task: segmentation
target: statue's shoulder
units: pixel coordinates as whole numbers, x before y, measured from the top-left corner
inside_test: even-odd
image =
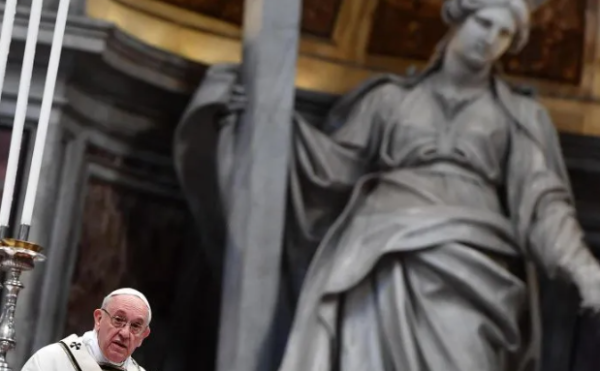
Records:
[[[371,77],[362,82],[349,91],[341,95],[334,106],[334,111],[340,110],[345,111],[358,103],[378,106],[384,102],[389,101],[395,101],[402,96],[406,88],[406,84],[404,80],[401,76],[390,74],[378,74]]]
[[[385,106],[387,102],[395,104],[404,97],[411,86],[409,79],[403,76],[391,74],[380,74],[372,77],[363,82],[345,96],[347,97],[364,98],[368,100]]]
[[[507,111],[514,119],[518,126],[525,131],[540,144],[554,142],[557,132],[548,111],[544,106],[529,89],[525,89],[521,86],[508,85],[501,80],[497,79],[496,90],[500,101]]]
[[[387,73],[389,74],[384,74],[376,75],[373,79],[380,81],[381,85],[380,90],[384,93],[396,95],[396,98],[407,95],[412,90],[421,84],[430,74],[428,71],[419,71],[415,66],[409,67],[404,75]]]
[[[510,88],[516,101],[520,102],[524,114],[536,118],[534,121],[538,122],[542,121],[541,124],[545,124],[549,120],[549,114],[547,108],[540,102],[538,92],[534,86],[522,84],[511,84]]]
[[[385,81],[375,90],[378,97],[383,100],[397,104],[399,100],[401,100],[411,88],[411,85],[401,76],[394,76],[394,79],[389,79]]]
[[[527,86],[517,86],[513,88],[514,99],[520,102],[521,110],[521,114],[527,118],[526,122],[540,126],[542,130],[555,129],[547,109],[540,101],[534,88]]]
[[[535,88],[529,85],[509,83],[502,79],[498,78],[496,80],[496,91],[503,104],[508,108],[511,113],[519,115],[527,121],[530,121],[531,115],[537,115],[541,112],[545,112],[545,107],[540,102]]]
[[[366,80],[359,85],[357,89],[359,90],[364,89],[368,90],[387,91],[402,91],[410,88],[410,78],[400,75],[385,73],[387,74],[377,74]]]
[[[510,88],[513,95],[513,99],[518,102],[524,112],[522,113],[529,113],[527,114],[537,115],[541,112],[545,112],[546,110],[542,103],[539,101],[538,96],[536,91],[533,87],[525,85],[511,85]]]
[[[406,84],[404,80],[401,76],[390,74],[378,74],[367,79],[354,88],[338,97],[329,112],[323,124],[323,130],[326,132],[332,132],[338,129],[346,123],[352,112],[356,109],[367,109],[372,112],[382,112],[387,111],[398,103],[405,96]]]

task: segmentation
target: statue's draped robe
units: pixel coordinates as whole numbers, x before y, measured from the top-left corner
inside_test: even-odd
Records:
[[[515,93],[496,78],[492,81],[489,93],[447,118],[438,106],[425,76],[411,81],[387,75],[373,79],[341,99],[330,113],[324,127],[335,128],[329,136],[298,117],[294,117],[293,158],[290,168],[290,215],[286,250],[297,255],[305,248],[312,260],[304,280],[280,371],[373,371],[394,370],[413,371],[440,370],[517,371],[516,361],[527,370],[535,367],[539,343],[535,298],[527,288],[534,282],[530,269],[518,270],[524,258],[535,263],[552,276],[560,272],[575,253],[583,249],[582,232],[575,219],[570,189],[555,130],[543,108],[532,99]],[[234,161],[235,125],[225,125],[220,136],[220,184],[225,190]],[[202,110],[215,104],[199,93],[182,123],[189,125],[208,125],[191,119],[215,119]],[[202,89],[215,88],[229,70],[216,68],[209,73]]]

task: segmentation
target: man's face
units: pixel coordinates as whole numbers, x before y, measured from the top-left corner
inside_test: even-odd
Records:
[[[507,50],[511,45],[517,26],[514,18],[510,11],[507,7],[497,6],[499,7],[487,7],[479,10],[467,18],[457,31],[449,47],[453,52],[457,53],[464,62],[471,68],[476,70],[489,66],[500,58]]]
[[[104,310],[98,309],[94,312],[95,328],[98,334],[98,340],[100,348],[106,358],[111,362],[120,363],[127,359],[150,333],[147,321],[148,317],[148,308],[141,299],[134,296],[126,295],[118,295],[112,297]],[[140,334],[135,335],[133,329],[137,327],[143,329]],[[125,327],[119,327],[114,325],[115,322],[125,323]]]

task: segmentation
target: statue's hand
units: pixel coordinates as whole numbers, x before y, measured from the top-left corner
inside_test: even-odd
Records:
[[[233,122],[235,122],[231,120],[232,117],[236,117],[245,111],[247,106],[248,101],[246,95],[245,88],[241,85],[237,84],[233,86],[231,93],[222,110],[218,112],[218,116],[217,125],[222,128]]]
[[[600,269],[589,273],[586,276],[582,275],[576,282],[582,301],[581,305],[584,310],[592,312],[594,314],[600,314]]]
[[[246,92],[244,86],[236,84],[233,88],[230,98],[226,105],[226,110],[228,115],[231,114],[237,114],[241,113],[246,109],[248,102]]]

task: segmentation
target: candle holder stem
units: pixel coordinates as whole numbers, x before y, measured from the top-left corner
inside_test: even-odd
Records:
[[[35,244],[26,241],[13,239],[2,239],[0,242],[0,269],[5,275],[2,294],[2,307],[0,317],[0,371],[13,371],[7,361],[7,353],[15,348],[16,344],[15,314],[18,296],[24,286],[20,280],[22,272],[33,270],[36,262],[45,260],[45,256],[41,254],[41,247]]]
[[[0,371],[12,371],[7,362],[7,353],[15,348],[16,342],[16,333],[14,321],[15,310],[18,297],[20,290],[24,287],[20,279],[22,269],[15,267],[10,267],[5,270],[6,276],[3,286],[2,303],[3,303],[2,312],[0,319]]]

